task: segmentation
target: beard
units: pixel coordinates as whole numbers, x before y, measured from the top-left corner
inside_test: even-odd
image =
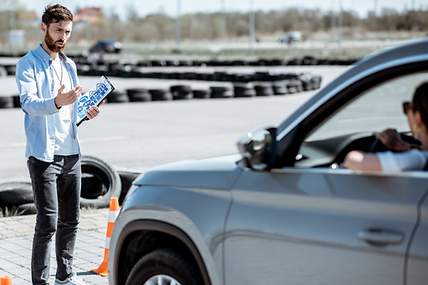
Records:
[[[65,42],[61,40],[57,41],[53,41],[55,40],[50,36],[49,31],[47,31],[45,37],[44,41],[45,41],[47,47],[53,52],[63,52],[64,48],[65,48]],[[62,46],[61,46],[57,44],[62,44]]]

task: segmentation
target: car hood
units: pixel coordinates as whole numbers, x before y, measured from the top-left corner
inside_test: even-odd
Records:
[[[237,162],[242,158],[238,155],[231,155],[229,156],[225,156],[207,159],[199,160],[182,161],[163,165],[151,169],[137,178],[133,183],[139,185],[162,186],[184,187],[193,188],[216,189],[230,189],[242,169]]]

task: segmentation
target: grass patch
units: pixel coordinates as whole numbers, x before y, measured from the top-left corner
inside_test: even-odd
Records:
[[[0,210],[0,218],[3,218],[17,216],[21,216],[23,213],[22,209],[21,211],[16,207],[1,207]]]

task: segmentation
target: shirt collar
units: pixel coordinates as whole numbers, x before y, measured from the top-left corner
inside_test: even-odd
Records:
[[[42,46],[42,44],[39,44],[39,45],[35,50],[36,53],[44,60],[49,64],[52,62],[52,59],[48,53]],[[59,52],[58,54],[64,61],[65,59],[65,55],[61,52]]]

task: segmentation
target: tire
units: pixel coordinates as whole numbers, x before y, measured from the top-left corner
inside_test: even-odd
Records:
[[[255,97],[256,95],[256,93],[254,89],[251,85],[245,84],[237,84],[233,86],[234,92],[234,97],[237,98],[246,98]]]
[[[11,76],[15,76],[16,72],[16,66],[14,65],[7,65],[9,66],[5,66],[5,68],[7,72],[8,75]]]
[[[254,86],[255,92],[256,92],[256,96],[272,96],[273,94],[273,90],[271,86],[272,85],[266,84],[258,84]]]
[[[100,208],[104,208],[108,206],[111,197],[120,197],[121,189],[121,181],[119,176],[117,172],[108,164],[102,160],[98,158],[92,156],[88,156],[84,155],[81,160],[82,178],[90,176],[95,176],[100,180],[102,184],[92,188],[87,188],[84,193],[85,197],[81,195],[80,201],[81,207]]]
[[[120,181],[121,179],[121,185],[122,189],[121,190],[121,194],[119,198],[119,204],[121,205],[127,194],[131,186],[133,181],[141,174],[139,173],[127,171],[119,171]]]
[[[162,275],[172,278],[181,285],[200,285],[204,283],[201,280],[200,275],[195,267],[197,267],[179,254],[169,249],[158,249],[142,257],[133,267],[126,281],[126,285],[146,285],[146,282],[155,276]],[[161,283],[164,284],[171,284],[169,283]]]
[[[196,89],[194,90],[193,91],[193,98],[198,99],[206,99],[210,98],[210,92],[207,90],[200,89]]]
[[[303,91],[302,82],[299,80],[289,80],[286,84],[288,93],[291,94],[293,94],[298,93]]]
[[[132,89],[127,89],[127,95],[129,99],[130,102],[146,102],[151,101],[151,96],[149,92],[145,89],[141,88],[134,88]]]
[[[124,103],[129,102],[129,98],[128,97],[124,92],[114,91],[112,93],[107,96],[107,102],[110,103]]]
[[[272,77],[270,73],[268,72],[259,71],[254,73],[254,77],[255,81],[272,81]]]
[[[168,90],[160,89],[149,89],[149,92],[151,96],[152,101],[167,101],[172,100],[172,96],[170,92]]]
[[[222,98],[231,98],[233,97],[233,93],[231,89],[231,88],[223,86],[211,86],[210,88],[211,94],[211,98],[217,98],[215,99]]]
[[[13,98],[10,96],[6,96],[4,97],[0,97],[0,108],[13,108],[14,104],[13,103]]]
[[[16,108],[21,108],[20,97],[19,95],[16,95],[12,97],[13,102],[13,106]]]
[[[20,205],[17,207],[17,211],[18,215],[29,215],[36,214],[37,211],[34,203],[27,203],[25,204]]]
[[[30,203],[34,202],[33,192],[31,182],[6,182],[0,184],[0,207],[15,207],[23,204]]]
[[[287,88],[284,83],[285,82],[280,81],[278,82],[274,82],[272,85],[273,94],[277,96],[279,95],[283,95],[288,94],[288,92]]]
[[[170,87],[170,91],[174,100],[181,100],[192,99],[193,97],[192,90],[190,86],[188,85],[174,85]]]
[[[80,196],[87,199],[96,199],[100,196],[105,194],[107,191],[107,189],[102,180],[99,176],[94,175],[90,173],[82,173],[81,192]]]

